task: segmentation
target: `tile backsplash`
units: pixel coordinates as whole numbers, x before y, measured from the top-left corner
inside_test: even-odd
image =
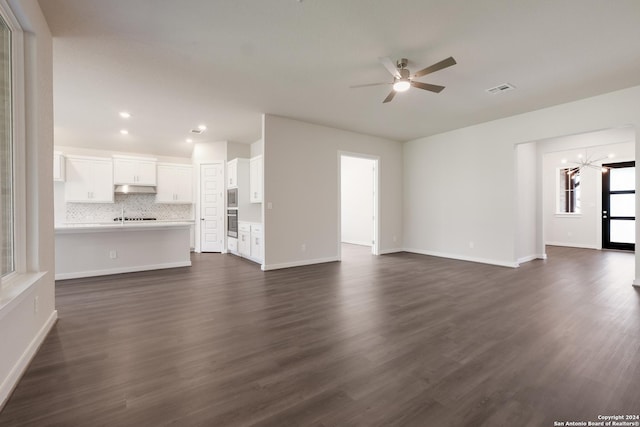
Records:
[[[125,213],[125,217],[153,217],[159,220],[193,220],[193,204],[161,204],[155,203],[155,195],[149,194],[117,194],[114,199],[114,203],[65,203],[65,218],[56,222],[79,223],[108,222],[121,215],[122,208],[124,207]]]

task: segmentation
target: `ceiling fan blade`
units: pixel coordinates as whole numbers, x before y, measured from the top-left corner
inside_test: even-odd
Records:
[[[445,88],[444,86],[436,85],[425,83],[420,82],[412,81],[411,86],[422,89],[430,91],[437,93],[439,93]]]
[[[399,78],[401,77],[399,72],[396,66],[391,60],[390,58],[386,57],[381,57],[379,58],[378,58],[381,63],[394,77]]]
[[[364,84],[348,86],[351,88],[357,88],[373,86],[384,85],[389,85],[393,83],[371,83],[369,84]]]
[[[383,103],[387,103],[391,101],[394,97],[396,93],[395,89],[394,91],[393,89],[389,94],[384,100]]]
[[[412,77],[420,77],[448,67],[456,64],[454,57],[449,57],[437,63],[423,69],[415,73]]]

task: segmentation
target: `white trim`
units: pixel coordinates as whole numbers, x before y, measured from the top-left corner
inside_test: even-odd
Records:
[[[177,262],[158,264],[127,267],[122,267],[110,269],[95,270],[67,273],[60,273],[55,275],[55,280],[61,280],[81,278],[117,274],[144,271],[182,267],[187,267],[192,265],[191,261],[182,261]]]
[[[277,264],[263,264],[260,268],[264,271],[274,270],[295,267],[317,264],[340,261],[339,257],[334,257],[322,258],[314,259],[297,261]]]
[[[600,250],[601,248],[596,245],[581,244],[565,242],[545,242],[545,245],[554,246],[569,247],[576,248],[593,249]]]
[[[542,259],[542,260],[546,259],[546,254],[533,254],[526,256],[519,258],[518,258],[517,262],[518,264],[522,264],[537,259]]]
[[[402,248],[391,248],[389,249],[384,249],[380,250],[379,254],[382,255],[394,253],[404,252],[405,250]]]
[[[404,251],[419,254],[438,257],[452,259],[457,260],[474,262],[478,263],[487,264],[505,267],[516,268],[519,266],[517,262],[511,261],[503,261],[483,258],[473,257],[455,254],[442,253],[442,252],[424,250],[412,248],[405,248]]]
[[[57,320],[57,312],[55,309],[27,347],[17,362],[13,367],[3,382],[0,386],[0,410],[1,410],[21,378],[32,359],[35,355],[46,337]]]
[[[361,241],[354,241],[348,240],[344,240],[340,243],[352,244],[353,245],[365,246],[371,248],[372,246],[371,242]]]
[[[126,155],[115,154],[111,156],[114,159],[131,160],[140,161],[157,162],[158,158],[146,157],[142,157]]]

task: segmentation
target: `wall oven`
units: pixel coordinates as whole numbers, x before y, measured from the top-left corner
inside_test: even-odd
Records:
[[[227,209],[227,237],[238,238],[238,213],[237,209]]]
[[[237,208],[238,206],[238,190],[239,189],[236,188],[232,189],[228,189],[227,192],[227,207],[232,208]]]

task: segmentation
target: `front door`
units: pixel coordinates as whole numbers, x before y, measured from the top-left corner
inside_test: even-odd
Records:
[[[635,161],[602,165],[609,170],[602,175],[602,247],[610,249],[635,250]]]
[[[200,247],[201,252],[222,252],[224,236],[224,197],[223,193],[224,189],[223,163],[201,164],[200,225]]]

